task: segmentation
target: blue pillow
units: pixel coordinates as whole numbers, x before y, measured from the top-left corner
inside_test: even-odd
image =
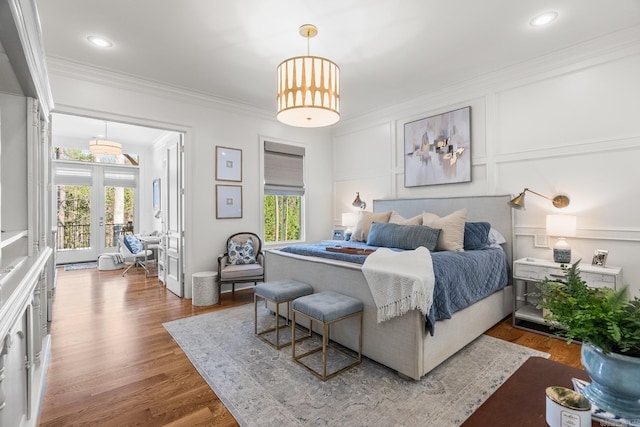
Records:
[[[130,252],[134,254],[136,254],[142,251],[143,250],[143,246],[139,239],[136,237],[132,235],[126,235],[123,240],[125,245]]]
[[[425,247],[430,251],[434,250],[441,230],[421,225],[403,225],[391,223],[377,223],[373,222],[371,226],[367,241],[367,245],[412,250],[421,246]]]
[[[252,238],[248,238],[245,242],[238,242],[231,239],[228,243],[228,248],[229,264],[237,265],[248,264],[256,264],[256,259],[254,245]]]
[[[473,250],[482,249],[490,245],[489,236],[489,232],[491,227],[488,222],[465,222],[464,239],[464,250]]]

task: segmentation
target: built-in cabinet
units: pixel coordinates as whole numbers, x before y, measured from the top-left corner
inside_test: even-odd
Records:
[[[50,167],[49,112],[52,104],[34,0],[0,0],[0,280],[0,427],[35,426],[45,385],[50,346],[49,323],[52,319],[51,302],[55,280],[53,261],[53,238],[50,211]]]

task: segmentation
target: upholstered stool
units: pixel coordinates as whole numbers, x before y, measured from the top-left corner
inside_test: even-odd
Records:
[[[291,342],[280,344],[280,328],[288,326],[290,315],[290,305],[292,300],[312,293],[313,289],[310,285],[293,280],[281,280],[283,281],[266,282],[257,284],[254,289],[254,334],[259,337],[276,348],[276,350],[291,344]],[[259,332],[258,331],[257,308],[258,297],[275,304],[275,327]],[[285,324],[280,324],[280,303],[287,303],[287,315]],[[268,340],[264,335],[275,330],[275,343]],[[309,330],[309,336],[311,336],[311,330]]]
[[[98,271],[104,271],[115,270],[124,268],[124,260],[119,253],[104,253],[99,255],[98,260]]]
[[[292,328],[292,354],[294,361],[302,365],[319,378],[325,381],[361,363],[362,355],[362,347],[363,303],[358,299],[334,292],[329,291],[306,296],[295,299],[292,304],[293,319],[292,324],[296,324],[296,315],[302,315],[310,320],[310,329],[314,321],[319,322],[323,327],[322,340],[322,346],[306,352],[300,355],[296,355],[295,342],[295,328]],[[357,358],[343,350],[330,344],[330,326],[335,323],[355,316],[359,316],[359,345]],[[332,373],[327,376],[327,351],[329,346],[354,362]],[[301,361],[300,359],[322,350],[322,372],[320,373]]]
[[[209,306],[219,303],[219,291],[217,278],[218,273],[214,271],[203,271],[194,273],[192,274],[192,305],[197,306]]]

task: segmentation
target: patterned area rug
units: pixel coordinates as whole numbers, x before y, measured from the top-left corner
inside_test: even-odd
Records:
[[[96,262],[84,262],[86,263],[82,263],[68,264],[64,265],[64,271],[84,270],[85,269],[93,269],[98,267],[98,263]]]
[[[291,360],[291,346],[277,351],[253,335],[253,303],[242,306],[178,320],[164,324],[200,373],[242,426],[339,426],[458,426],[530,356],[549,356],[543,353],[487,336],[480,337],[418,381],[403,380],[392,370],[365,358],[362,364],[324,383]]]

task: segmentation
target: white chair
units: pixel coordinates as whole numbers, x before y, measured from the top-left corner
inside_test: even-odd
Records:
[[[131,264],[123,271],[122,276],[124,276],[133,266],[139,267],[143,267],[146,272],[146,267],[143,262],[152,254],[152,250],[146,250],[142,249],[142,244],[140,241],[140,250],[136,252],[132,252],[127,245],[124,240],[126,236],[121,234],[118,239],[119,246],[119,250],[126,262],[131,262]]]

